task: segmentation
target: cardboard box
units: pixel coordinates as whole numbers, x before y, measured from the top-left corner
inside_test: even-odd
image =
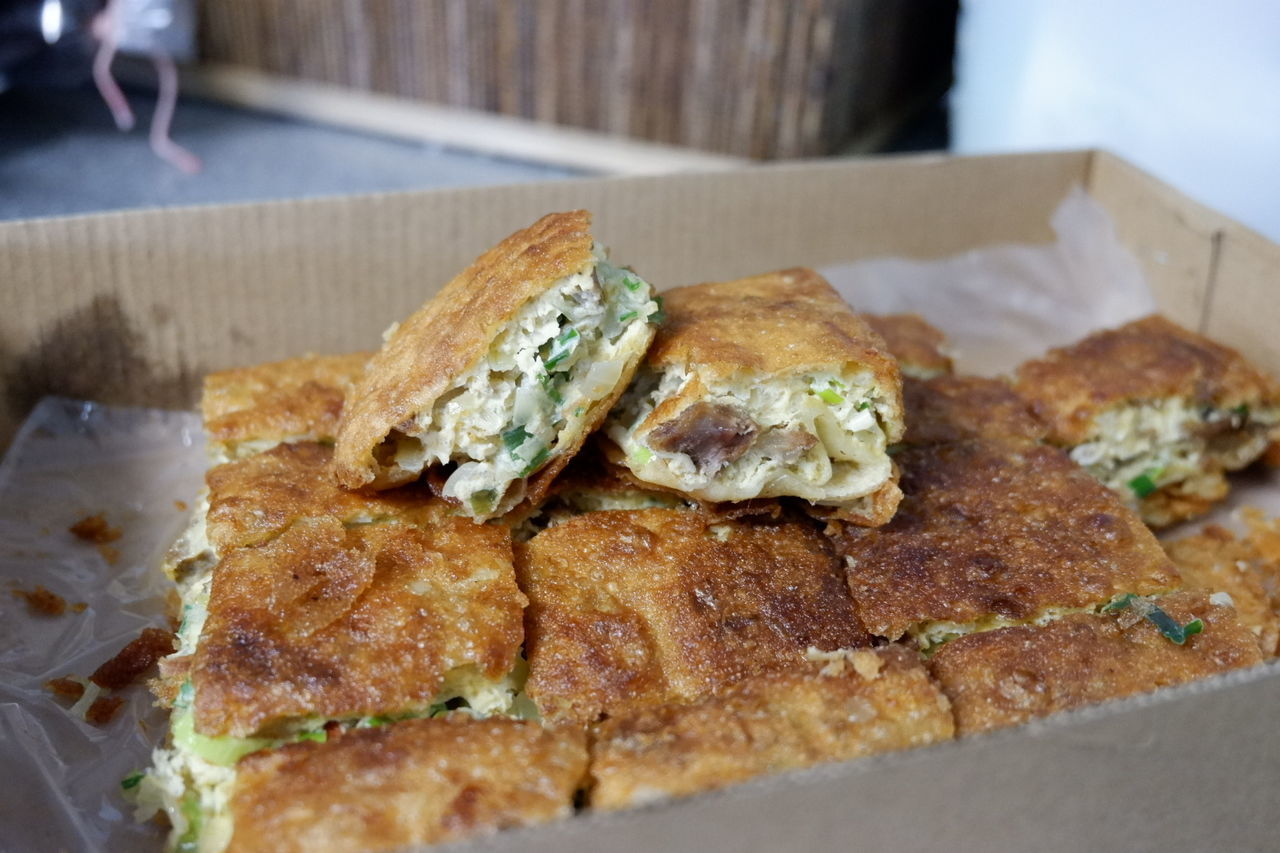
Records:
[[[582,206],[596,212],[596,233],[661,287],[797,265],[817,266],[885,254],[936,258],[993,242],[1048,242],[1050,213],[1072,185],[1081,184],[1112,213],[1120,237],[1140,259],[1163,311],[1280,373],[1279,247],[1102,151],[966,158],[919,157],[774,166],[733,173],[601,180],[101,215],[0,224],[0,447],[40,396],[60,394],[111,403],[182,407],[192,404],[205,371],[308,352],[334,352],[373,346],[384,326],[406,314],[486,246],[547,211]],[[764,779],[722,792],[625,814],[591,816],[481,842],[476,849],[522,851],[776,850],[835,851],[892,849],[1143,850],[1273,850],[1280,782],[1280,666],[1274,664],[1163,692],[1060,716],[1019,729],[921,750]]]

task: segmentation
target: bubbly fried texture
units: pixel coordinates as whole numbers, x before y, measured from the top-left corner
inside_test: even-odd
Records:
[[[951,701],[959,734],[969,734],[1019,724],[1051,713],[1187,682],[1232,669],[1254,665],[1262,660],[1254,635],[1239,623],[1232,608],[1211,604],[1205,592],[1173,592],[1157,600],[1158,605],[1182,625],[1198,618],[1204,621],[1204,630],[1180,646],[1165,637],[1150,621],[1127,614],[1072,614],[1043,626],[1014,626],[966,636],[948,642],[930,660],[930,670]]]
[[[157,663],[163,657],[173,653],[175,645],[175,636],[172,631],[151,627],[143,629],[138,637],[128,643],[114,656],[99,666],[90,677],[90,681],[103,689],[122,689],[130,685]]]
[[[964,624],[992,619],[1023,621],[1047,609],[1093,606],[1125,591],[1143,594],[1168,590],[1178,585],[1178,574],[1151,533],[1117,496],[1073,463],[1062,450],[1015,439],[976,439],[957,443],[905,449],[895,457],[901,467],[904,499],[892,521],[880,528],[845,527],[836,540],[846,560],[849,585],[864,624],[873,633],[895,640],[912,628],[939,620]]]
[[[517,572],[531,604],[526,614],[526,654],[531,668],[526,690],[547,719],[587,721],[647,704],[696,698],[723,688],[749,674],[799,664],[810,645],[825,650],[866,645],[870,641],[859,621],[827,542],[805,522],[715,522],[698,512],[657,509],[587,513],[551,528],[516,548]]]
[[[947,700],[932,683],[913,651],[892,646],[876,650],[858,650],[824,665],[811,663],[786,671],[751,676],[719,695],[691,704],[645,708],[605,720],[597,727],[592,750],[590,805],[602,809],[626,808],[661,798],[691,794],[732,784],[758,775],[930,744],[953,737],[954,727]]]
[[[582,210],[546,215],[531,226],[511,235],[477,259],[399,327],[370,361],[364,377],[347,400],[337,435],[336,471],[339,481],[349,488],[392,486],[374,452],[397,426],[430,408],[455,378],[483,359],[500,330],[526,302],[552,287],[556,282],[593,264],[590,214]],[[582,437],[591,431],[613,402],[608,400],[598,418],[590,419]],[[563,465],[577,448],[560,447]]]
[[[240,762],[230,805],[235,828],[226,853],[269,850],[279,853],[352,853],[398,849],[409,845],[442,843],[556,819],[571,814],[573,795],[586,771],[585,735],[579,730],[544,729],[535,723],[496,718],[476,720],[457,713],[446,718],[410,720],[370,729],[357,729],[323,742],[299,742],[248,756]]]
[[[1280,403],[1280,389],[1274,380],[1248,363],[1238,352],[1181,327],[1160,316],[1153,315],[1111,330],[1095,333],[1070,346],[1052,350],[1042,358],[1024,363],[1017,371],[1016,390],[1029,402],[1034,413],[1050,427],[1049,439],[1056,444],[1076,445],[1091,437],[1094,418],[1105,409],[1134,401],[1179,397],[1219,409]]]
[[[824,371],[869,370],[885,396],[896,397],[900,386],[898,365],[863,319],[856,315],[822,276],[807,268],[796,268],[732,281],[700,284],[667,290],[662,294],[668,319],[660,329],[645,361],[657,370],[678,366],[695,366],[700,374],[730,379],[749,376],[766,377]],[[888,428],[901,430],[900,418]]]
[[[359,379],[371,354],[362,352],[335,356],[310,356],[211,373],[205,378],[201,406],[205,429],[211,443],[229,448],[240,442],[306,440],[333,441],[345,396]]]
[[[904,443],[911,445],[930,445],[983,437],[1025,439],[1036,441],[1045,438],[1046,428],[1031,412],[1029,405],[1005,381],[972,376],[945,375],[925,380],[906,378],[903,385],[907,427]]]
[[[234,547],[257,545],[270,540],[300,518],[330,517],[345,523],[385,520],[432,511],[444,515],[447,506],[442,501],[431,501],[425,491],[413,487],[373,494],[345,490],[336,483],[332,470],[333,448],[313,441],[278,445],[268,451],[211,468],[205,476],[210,495],[206,531],[210,542],[221,554]]]
[[[280,731],[301,717],[341,719],[421,710],[431,703],[450,669],[471,664],[492,679],[511,668],[521,643],[524,597],[515,584],[508,531],[455,517],[443,517],[427,528],[396,522],[347,526],[330,517],[298,521],[266,544],[226,552],[214,575],[206,620],[196,652],[192,671],[196,730],[202,734],[243,736]]]
[[[1186,585],[1212,592],[1225,592],[1230,595],[1240,622],[1255,634],[1264,656],[1273,657],[1280,651],[1280,616],[1274,607],[1267,587],[1268,581],[1280,575],[1280,565],[1271,564],[1258,551],[1249,538],[1238,538],[1230,531],[1218,525],[1208,525],[1202,532],[1165,544],[1165,549],[1177,567]]]
[[[925,379],[953,372],[953,361],[941,350],[947,339],[941,331],[916,314],[877,315],[864,313],[860,315],[870,328],[883,339],[889,351],[898,362],[904,375],[919,379]]]

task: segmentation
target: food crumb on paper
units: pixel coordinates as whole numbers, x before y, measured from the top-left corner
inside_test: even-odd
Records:
[[[94,726],[104,726],[111,722],[125,702],[124,697],[112,696],[104,696],[97,699],[91,704],[85,714],[85,720]]]
[[[85,541],[103,545],[118,540],[122,535],[121,529],[117,527],[112,527],[107,523],[104,512],[83,518],[67,528],[73,535]]]
[[[16,597],[25,600],[29,610],[33,615],[51,617],[63,616],[67,608],[67,603],[63,597],[38,584],[34,590],[15,589],[12,594]]]
[[[151,627],[143,629],[139,636],[127,644],[113,657],[98,667],[90,677],[91,681],[100,687],[115,690],[123,688],[133,683],[143,674],[156,664],[158,660],[174,651],[175,635],[169,631]]]
[[[47,681],[44,688],[56,696],[71,701],[79,700],[83,695],[86,688],[84,684],[72,677],[68,676]]]

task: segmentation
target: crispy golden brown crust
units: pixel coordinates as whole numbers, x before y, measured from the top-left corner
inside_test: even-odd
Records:
[[[659,798],[686,795],[720,787],[763,774],[930,744],[953,737],[954,726],[946,698],[930,681],[914,652],[899,647],[854,651],[847,659],[827,664],[806,664],[793,670],[752,676],[719,695],[691,704],[646,708],[604,721],[597,728],[592,751],[590,805],[600,809],[626,808]]]
[[[594,260],[589,214],[582,210],[546,215],[533,225],[511,235],[477,259],[399,327],[369,363],[366,373],[347,401],[337,435],[336,472],[339,480],[350,489],[370,485],[378,489],[394,485],[375,458],[375,451],[396,426],[430,408],[457,377],[482,359],[500,330],[523,305],[561,280],[590,266]]]
[[[114,656],[99,666],[90,677],[90,681],[102,688],[116,690],[129,686],[158,662],[162,658],[174,652],[175,636],[172,631],[149,627],[143,629],[138,637],[128,643]]]
[[[888,350],[898,362],[904,375],[922,379],[953,372],[953,361],[941,350],[947,339],[941,331],[916,314],[873,315],[864,313],[860,315],[870,328],[884,340]]]
[[[1193,477],[1163,486],[1151,494],[1136,501],[1139,515],[1146,524],[1154,529],[1162,529],[1184,521],[1205,515],[1218,503],[1226,497],[1229,491],[1229,483],[1224,473],[1210,463]]]
[[[972,376],[956,376],[948,375],[926,380],[906,378],[903,385],[907,428],[904,443],[912,445],[930,445],[981,437],[1026,439],[1036,441],[1045,438],[1046,428],[1031,412],[1029,405],[1005,381]]]
[[[846,558],[849,584],[863,622],[871,632],[895,640],[915,626],[942,620],[964,624],[991,619],[1018,621],[1034,617],[1048,607],[1088,607],[1124,592],[1148,593],[1168,590],[1178,585],[1177,573],[1153,536],[1119,499],[1055,448],[1009,439],[976,440],[905,449],[895,457],[902,470],[903,501],[892,521],[880,528],[845,528],[836,540]]]
[[[301,717],[342,719],[423,709],[432,702],[449,669],[470,664],[494,679],[511,667],[521,643],[523,598],[512,573],[509,532],[499,527],[477,525],[464,518],[443,517],[427,528],[396,522],[347,527],[331,517],[297,521],[265,545],[226,552],[214,573],[207,618],[195,656],[192,679],[195,690],[195,727],[202,734],[244,736],[283,729]]]
[[[1137,401],[1185,398],[1198,405],[1222,409],[1280,403],[1280,389],[1274,380],[1248,363],[1238,352],[1181,327],[1160,316],[1154,315],[1111,330],[1095,333],[1070,346],[1049,351],[1043,358],[1024,363],[1017,372],[1016,390],[1031,403],[1033,412],[1050,427],[1050,441],[1065,446],[1074,446],[1091,438],[1094,418],[1105,409]]]
[[[429,500],[425,491],[412,487],[377,494],[343,490],[332,476],[333,447],[312,442],[279,445],[265,452],[209,469],[205,478],[210,492],[206,531],[210,542],[220,554],[231,548],[254,545],[267,541],[301,518],[332,517],[344,523],[394,518],[433,509],[440,514],[447,513],[444,502]]]
[[[868,369],[886,395],[900,387],[898,366],[882,341],[819,274],[807,268],[795,268],[742,279],[680,287],[663,292],[667,321],[662,325],[645,361],[658,370],[674,366],[695,366],[702,374],[729,378],[742,375],[783,376],[822,370]]]
[[[446,718],[413,720],[331,736],[327,743],[301,742],[248,756],[239,763],[230,806],[234,829],[227,853],[270,850],[279,853],[351,853],[397,849],[411,845],[441,843],[556,819],[571,814],[573,794],[584,776],[587,760],[584,734],[579,730],[550,730],[533,723],[493,718],[479,721],[456,714]]]
[[[531,670],[526,690],[548,719],[588,720],[647,704],[696,698],[724,687],[748,674],[798,663],[809,646],[831,649],[864,645],[870,641],[858,620],[829,545],[805,522],[715,522],[698,512],[656,509],[588,513],[549,529],[516,548],[517,570],[531,604],[526,615],[526,652]]]
[[[1253,665],[1262,660],[1254,635],[1240,624],[1231,608],[1211,604],[1204,592],[1178,592],[1159,598],[1158,605],[1182,624],[1202,618],[1205,630],[1179,646],[1162,635],[1150,621],[1122,613],[1113,615],[1073,614],[1044,626],[1016,626],[965,636],[947,643],[930,661],[931,671],[952,703],[959,734],[969,734],[1017,724],[1058,711],[1183,683],[1235,668]]]
[[[240,442],[302,440],[332,441],[335,436],[344,398],[360,377],[371,354],[362,352],[335,356],[310,356],[212,373],[205,377],[201,408],[206,433],[212,443],[230,447]]]
[[[1280,640],[1280,615],[1274,610],[1266,583],[1279,567],[1270,566],[1247,537],[1242,540],[1220,525],[1209,525],[1201,533],[1165,543],[1165,549],[1177,567],[1186,585],[1212,592],[1225,592],[1229,594],[1240,622],[1254,634],[1265,657],[1274,657]]]

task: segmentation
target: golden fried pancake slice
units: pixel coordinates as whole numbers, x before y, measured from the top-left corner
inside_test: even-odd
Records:
[[[855,508],[869,497],[896,498],[887,446],[902,437],[903,421],[899,368],[881,340],[817,272],[798,268],[732,281],[693,285],[664,292],[667,317],[634,382],[610,416],[604,431],[620,451],[618,460],[639,479],[711,503],[790,496],[826,507]],[[881,515],[857,512],[854,521]]]
[[[529,597],[526,650],[530,668],[527,692],[547,719],[588,721],[646,704],[692,699],[722,688],[752,673],[800,664],[808,647],[829,650],[869,644],[829,546],[807,523],[791,521],[714,521],[695,511],[653,509],[587,513],[550,528],[515,549],[521,585]]]
[[[1158,606],[1181,625],[1200,618],[1204,630],[1177,646],[1148,620],[1126,611],[1110,614],[1076,613],[1042,626],[1014,626],[961,637],[945,644],[930,660],[930,670],[951,701],[959,734],[968,734],[1019,724],[1048,714],[1194,680],[1231,669],[1254,665],[1262,660],[1254,634],[1239,623],[1232,607],[1213,604],[1205,592],[1178,592],[1156,599]]]
[[[951,373],[953,369],[952,359],[943,351],[946,341],[945,334],[916,314],[877,315],[864,313],[860,315],[870,328],[884,340],[888,350],[898,362],[904,378],[925,379]]]
[[[283,442],[306,441],[333,442],[345,396],[359,379],[371,354],[363,352],[336,356],[310,356],[211,373],[204,380],[201,410],[211,454],[218,462],[241,458]]]
[[[298,521],[263,546],[228,551],[214,573],[207,616],[194,658],[195,728],[200,734],[245,736],[286,732],[309,718],[336,719],[418,712],[432,705],[450,673],[468,667],[493,680],[511,669],[521,643],[524,599],[514,580],[508,531],[446,516],[429,527],[397,522],[348,526],[330,517]]]
[[[328,517],[346,524],[366,523],[417,514],[431,510],[441,515],[449,513],[446,503],[432,500],[424,489],[409,488],[381,493],[365,493],[346,490],[336,483],[332,470],[333,447],[313,442],[280,445],[256,455],[214,467],[205,475],[210,497],[206,523],[208,539],[221,554],[234,547],[257,545],[269,540],[300,519]]]
[[[838,546],[845,557],[850,588],[865,626],[873,633],[895,640],[909,633],[925,648],[951,635],[1001,624],[1019,623],[1065,609],[1091,607],[1124,592],[1144,594],[1169,590],[1179,585],[1177,573],[1152,534],[1120,500],[1055,448],[1011,439],[976,439],[941,445],[906,448],[895,457],[901,467],[904,498],[892,522],[879,528],[846,527],[838,537]]]
[[[826,654],[827,661],[749,677],[720,694],[692,703],[643,708],[608,718],[597,727],[592,750],[591,806],[601,809],[617,809],[718,788],[764,774],[931,744],[952,738],[954,727],[946,697],[933,685],[915,653],[899,646]]]
[[[457,713],[446,718],[411,720],[375,728],[353,730],[322,743],[301,742],[246,757],[240,762],[230,804],[234,830],[226,853],[270,850],[276,853],[363,853],[460,840],[509,828],[551,821],[571,814],[573,796],[587,769],[585,737],[581,730],[545,729],[535,723],[503,719],[476,720]]]
[[[904,443],[910,445],[931,445],[982,437],[1042,440],[1046,434],[1046,427],[1031,413],[1029,404],[1004,381],[973,376],[943,375],[927,380],[905,378],[903,386],[907,425]]]
[[[1228,493],[1224,472],[1240,469],[1261,456],[1280,435],[1280,385],[1234,351],[1160,317],[1151,316],[1115,329],[1092,334],[1074,345],[1054,350],[1019,367],[1016,390],[1031,403],[1034,413],[1049,426],[1049,441],[1070,450],[1072,457],[1138,509],[1148,523],[1159,527],[1202,514]]]
[[[1166,542],[1164,546],[1187,586],[1213,593],[1229,594],[1239,619],[1257,638],[1264,656],[1273,658],[1280,650],[1280,615],[1274,607],[1267,587],[1280,575],[1280,566],[1268,560],[1260,553],[1249,537],[1238,538],[1230,531],[1218,525],[1209,525],[1200,533],[1171,542]]]
[[[386,488],[416,480],[426,470],[454,464],[442,491],[477,521],[504,515],[523,500],[540,504],[546,487],[603,419],[630,379],[652,339],[659,308],[649,285],[630,270],[610,264],[605,250],[593,242],[586,210],[548,215],[489,250],[390,334],[346,405],[337,438],[336,474],[346,488]]]

